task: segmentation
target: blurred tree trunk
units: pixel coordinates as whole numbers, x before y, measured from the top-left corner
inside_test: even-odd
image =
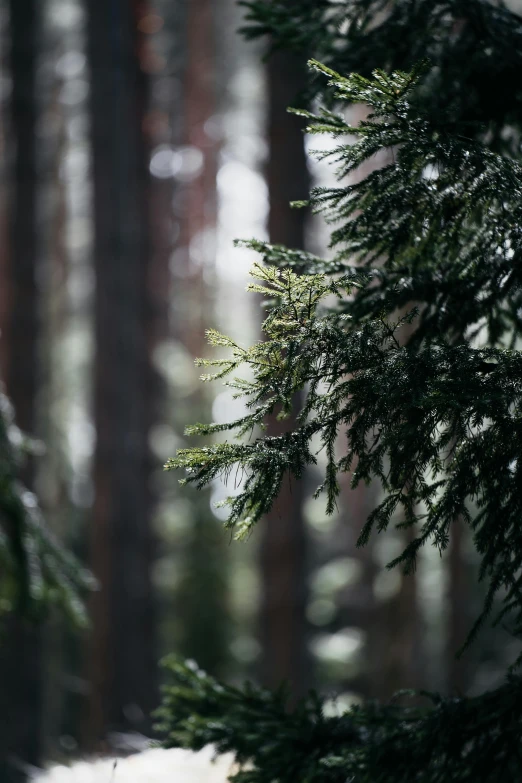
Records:
[[[182,279],[176,306],[176,333],[192,357],[201,356],[207,352],[205,329],[211,325],[215,284],[216,219],[216,179],[219,142],[216,131],[217,85],[219,65],[216,59],[216,19],[220,3],[215,0],[191,0],[187,6],[186,33],[186,59],[183,90],[183,144],[187,155],[194,159],[194,172],[178,185],[180,232],[177,254],[176,274]],[[191,497],[192,522],[186,538],[177,596],[178,614],[181,630],[179,645],[181,654],[194,659],[211,674],[222,674],[229,656],[228,563],[228,541],[210,507],[209,491]],[[205,387],[199,383],[190,398],[191,416],[196,420],[208,420],[210,406]]]
[[[407,574],[400,570],[400,582],[398,591],[389,601],[382,604],[380,608],[382,619],[381,626],[384,631],[377,649],[387,648],[386,658],[381,660],[381,665],[377,676],[374,696],[383,700],[390,699],[398,690],[410,688],[420,689],[427,686],[426,679],[426,658],[422,640],[424,619],[420,603],[417,570]],[[400,531],[402,551],[409,546],[418,535],[418,527],[409,527]],[[415,327],[411,326],[402,330],[401,341],[405,344]],[[413,305],[406,307],[404,313],[411,309]]]
[[[425,658],[422,644],[423,622],[418,591],[418,584],[416,571],[406,575],[401,572],[399,592],[387,603],[382,605],[381,610],[389,619],[388,623],[383,622],[383,628],[388,628],[387,638],[380,640],[386,645],[388,652],[382,664],[380,675],[380,688],[375,695],[384,700],[391,698],[400,689],[426,687],[425,676]],[[416,538],[416,529],[408,528],[402,535],[404,549]]]
[[[356,547],[355,543],[369,515],[378,503],[379,486],[376,482],[368,486],[361,484],[353,491],[350,486],[353,473],[341,482],[345,507],[344,516],[347,522],[346,547],[345,551],[359,562],[362,575],[356,586],[347,590],[344,599],[347,625],[353,622],[362,630],[364,639],[364,655],[360,676],[351,684],[363,697],[387,700],[398,690],[406,688],[419,688],[425,685],[424,671],[426,663],[421,641],[423,628],[416,573],[405,575],[397,569],[399,579],[397,587],[391,590],[391,596],[377,595],[376,586],[377,580],[383,572],[383,563],[379,564],[375,556],[375,545],[379,538],[388,534],[374,532],[367,545],[361,548]],[[385,163],[384,159],[371,159],[361,165],[355,175],[357,181],[369,176],[374,169]],[[356,125],[367,119],[368,111],[366,107],[357,106],[352,109],[351,121]],[[400,533],[403,549],[411,542],[416,532],[411,527]],[[412,332],[403,327],[401,339],[406,340]]]
[[[91,72],[91,129],[93,160],[96,294],[95,303],[95,378],[94,411],[97,436],[94,463],[95,499],[91,539],[91,566],[102,586],[92,603],[93,628],[89,667],[92,692],[89,707],[88,738],[91,745],[104,738],[109,729],[148,731],[150,711],[156,704],[156,679],[155,612],[150,573],[154,550],[151,526],[151,459],[148,441],[155,385],[150,360],[150,325],[149,271],[150,239],[148,205],[149,181],[147,147],[142,130],[148,96],[148,80],[140,59],[142,52],[138,25],[146,13],[146,4],[129,0],[94,0],[88,3],[88,54]]]
[[[464,552],[467,528],[462,518],[457,518],[453,523],[450,532],[449,555],[449,610],[446,657],[448,691],[453,695],[464,695],[469,684],[469,662],[465,658],[457,658],[456,655],[466,640],[469,629],[469,604],[471,599],[467,574],[467,565]]]
[[[67,410],[67,398],[70,393],[67,338],[74,326],[70,297],[72,270],[67,243],[67,232],[69,216],[67,182],[63,174],[68,151],[67,114],[60,99],[66,80],[57,73],[52,84],[47,111],[56,123],[51,144],[47,142],[46,160],[48,168],[42,165],[41,177],[43,184],[40,199],[45,208],[48,247],[44,249],[41,264],[45,271],[45,287],[41,294],[41,372],[39,384],[41,436],[45,446],[45,459],[38,460],[36,477],[41,507],[50,528],[67,547],[76,553],[77,530],[85,528],[78,520],[78,512],[69,493],[71,468],[64,446]],[[64,686],[64,673],[74,671],[78,659],[70,653],[81,644],[81,636],[60,612],[54,609],[49,613],[43,635],[43,733],[42,742],[44,759],[54,758],[64,750],[59,741],[63,735],[75,736],[79,725],[69,707],[74,698],[69,687]],[[58,47],[52,47],[52,38],[47,45],[46,57],[56,57]]]
[[[214,16],[215,0],[190,0],[187,6],[186,31],[186,59],[183,82],[183,122],[182,133],[187,169],[178,186],[178,212],[180,220],[180,233],[176,258],[176,275],[184,278],[177,304],[177,332],[192,355],[200,355],[206,344],[204,330],[208,327],[209,307],[211,303],[210,285],[215,269],[216,191],[216,178],[218,145],[212,134],[212,121],[216,108],[216,72]]]
[[[38,294],[36,277],[37,241],[37,183],[36,122],[37,118],[36,77],[39,35],[39,3],[35,0],[12,0],[9,4],[10,18],[10,65],[12,84],[9,140],[14,140],[14,153],[9,162],[10,199],[8,209],[8,247],[5,258],[6,288],[4,323],[5,333],[2,337],[3,367],[5,385],[15,407],[18,425],[29,434],[35,434],[38,369]],[[5,783],[24,779],[23,769],[16,764],[37,764],[40,756],[41,680],[41,641],[39,628],[27,626],[20,618],[11,618],[3,629],[0,643],[0,780]],[[31,487],[33,470],[29,462],[24,472],[24,479]]]
[[[380,612],[381,608],[376,600],[374,586],[380,568],[375,558],[374,547],[375,538],[371,539],[365,547],[357,547],[357,540],[364,525],[376,502],[376,485],[359,484],[355,489],[351,488],[352,473],[341,476],[341,514],[332,543],[336,556],[352,558],[359,567],[361,577],[340,591],[338,598],[339,611],[338,620],[338,627],[358,628],[362,630],[364,642],[364,653],[358,667],[346,666],[347,674],[343,686],[346,690],[354,692],[366,698],[375,696],[382,666],[383,623]]]
[[[262,650],[261,675],[263,683],[269,686],[278,686],[284,679],[289,683],[293,699],[300,697],[308,690],[310,679],[307,639],[306,605],[307,601],[306,531],[303,516],[303,482],[293,482],[292,486],[285,482],[277,502],[272,511],[263,522],[260,561],[262,588],[260,615],[260,637]],[[304,248],[307,212],[290,208],[290,201],[305,199],[309,197],[309,177],[305,153],[302,125],[296,117],[287,113],[287,107],[296,103],[299,93],[306,85],[305,65],[286,52],[277,52],[271,55],[267,64],[269,157],[266,171],[269,194],[269,238],[272,243],[284,244],[291,248]],[[292,426],[291,422],[277,422],[274,417],[269,426],[269,434],[276,435]]]

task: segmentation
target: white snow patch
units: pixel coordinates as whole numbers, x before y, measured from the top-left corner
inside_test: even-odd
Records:
[[[213,749],[209,747],[197,753],[180,749],[166,749],[155,748],[123,758],[103,758],[77,762],[70,766],[59,765],[37,774],[33,779],[34,783],[225,783],[234,770],[234,760],[231,754],[216,757]]]

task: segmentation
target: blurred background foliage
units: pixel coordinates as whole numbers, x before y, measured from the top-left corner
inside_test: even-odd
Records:
[[[354,543],[378,490],[371,486],[350,491],[348,478],[335,516],[325,517],[323,503],[311,497],[317,481],[312,470],[300,486],[287,487],[270,517],[247,542],[231,546],[215,504],[234,488],[216,484],[210,493],[179,487],[173,474],[163,472],[163,463],[185,444],[184,425],[203,420],[226,421],[240,412],[227,387],[202,385],[192,358],[207,354],[204,329],[213,326],[245,345],[258,338],[261,317],[255,297],[245,295],[251,251],[233,247],[233,239],[255,237],[323,253],[328,235],[319,218],[288,208],[289,201],[305,199],[311,184],[327,184],[328,169],[309,158],[300,120],[285,109],[304,100],[304,56],[277,50],[265,59],[266,41],[246,42],[237,32],[246,11],[232,0],[11,0],[0,3],[0,233],[0,367],[4,389],[13,404],[19,429],[45,446],[20,469],[20,477],[37,498],[52,540],[60,541],[99,581],[87,600],[90,628],[74,628],[57,604],[50,607],[43,622],[32,626],[15,614],[5,619],[0,644],[0,761],[3,781],[18,780],[46,758],[71,758],[88,751],[129,751],[151,734],[150,711],[158,704],[159,659],[169,651],[193,658],[212,674],[236,683],[248,677],[271,686],[287,679],[296,698],[313,686],[331,698],[331,711],[368,696],[386,699],[403,686],[470,695],[500,682],[514,642],[500,629],[485,629],[482,641],[458,661],[454,657],[482,603],[473,549],[464,529],[458,529],[444,558],[427,548],[414,575],[405,577],[384,567],[403,547],[403,531],[389,531],[360,551]],[[8,561],[1,558],[1,608],[8,609]]]

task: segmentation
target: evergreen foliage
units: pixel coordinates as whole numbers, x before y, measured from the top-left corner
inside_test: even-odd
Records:
[[[386,496],[369,518],[359,540],[364,545],[373,529],[384,530],[401,507],[405,526],[416,526],[418,535],[397,561],[412,570],[418,548],[428,541],[444,549],[452,521],[461,516],[471,524],[489,588],[483,620],[497,592],[502,591],[505,614],[511,614],[517,630],[522,629],[519,517],[522,507],[522,467],[517,457],[521,441],[522,358],[513,345],[520,332],[521,282],[516,260],[522,249],[518,228],[521,199],[520,165],[463,136],[452,133],[410,107],[409,96],[421,78],[419,73],[376,72],[372,81],[358,75],[344,78],[313,62],[311,66],[327,71],[339,97],[351,103],[365,101],[374,112],[357,127],[347,125],[342,115],[326,111],[310,118],[309,133],[332,133],[341,143],[326,154],[335,158],[340,180],[382,149],[394,149],[394,160],[358,183],[312,191],[312,206],[338,225],[331,238],[337,255],[330,263],[299,255],[299,273],[292,270],[296,254],[287,257],[285,249],[250,242],[264,255],[265,265],[256,264],[252,274],[261,281],[249,287],[273,301],[263,327],[266,338],[247,350],[211,329],[208,333],[211,344],[231,349],[232,357],[199,361],[218,369],[205,380],[227,377],[245,363],[251,368],[252,380],[235,378],[227,383],[248,400],[249,411],[242,419],[224,424],[194,425],[189,432],[206,435],[227,430],[245,436],[278,407],[282,417],[290,412],[294,392],[304,388],[305,400],[296,428],[282,436],[182,450],[167,466],[188,470],[186,481],[201,487],[239,467],[245,478],[240,492],[229,499],[229,522],[241,538],[269,510],[288,472],[299,479],[306,465],[316,462],[317,437],[327,457],[324,482],[316,491],[326,493],[326,511],[332,514],[339,490],[338,474],[356,467],[353,484],[379,477]],[[347,453],[339,457],[336,447],[340,435],[347,439]],[[401,317],[395,315],[413,301],[418,304]],[[407,338],[401,337],[407,326],[414,332]],[[334,295],[336,307],[324,301]]]
[[[49,604],[56,604],[73,622],[84,625],[86,620],[81,594],[94,587],[93,579],[86,570],[81,568],[75,558],[61,546],[46,525],[34,494],[27,489],[19,478],[24,459],[33,448],[30,440],[20,432],[15,423],[12,407],[6,396],[0,392],[0,617],[14,611],[33,620],[38,618]]]
[[[165,688],[163,705],[158,714],[158,729],[167,736],[164,747],[186,747],[196,751],[212,743],[218,752],[233,752],[242,769],[230,779],[236,783],[390,783],[426,783],[519,781],[522,768],[520,742],[522,685],[518,678],[510,677],[502,688],[471,699],[443,699],[433,694],[425,694],[427,707],[371,703],[355,707],[341,716],[325,716],[321,701],[313,694],[293,711],[287,710],[284,690],[273,693],[248,684],[240,689],[220,683],[189,662],[184,663],[173,658],[166,662],[173,682]]]
[[[333,136],[336,146],[318,157],[333,159],[339,186],[313,190],[310,206],[332,224],[331,259],[254,241],[244,243],[261,254],[250,290],[265,296],[268,314],[263,325],[265,340],[247,349],[210,329],[210,344],[229,350],[226,358],[200,362],[213,370],[204,379],[223,379],[247,400],[248,414],[228,424],[198,424],[188,430],[195,434],[232,433],[238,439],[181,451],[166,467],[186,470],[186,481],[200,488],[217,478],[241,477],[240,492],[229,499],[229,526],[245,536],[272,504],[284,479],[300,476],[322,449],[326,457],[325,479],[316,492],[325,494],[327,512],[334,511],[340,473],[353,471],[353,485],[379,478],[385,494],[360,534],[360,545],[401,518],[400,526],[413,528],[413,540],[390,566],[413,570],[418,550],[426,543],[445,549],[452,523],[459,518],[470,526],[487,590],[485,605],[470,635],[472,639],[498,599],[502,607],[495,621],[507,623],[515,635],[522,633],[521,560],[522,471],[519,454],[522,441],[521,272],[522,173],[518,150],[522,98],[513,70],[522,53],[521,19],[487,2],[308,2],[250,2],[251,35],[270,32],[276,43],[314,50],[327,64],[311,61],[313,72],[328,79],[328,88],[313,86],[328,108],[308,113],[308,132]],[[367,704],[336,718],[325,718],[320,701],[312,699],[290,714],[284,707],[284,697],[247,687],[242,691],[223,686],[192,667],[172,662],[174,685],[166,690],[162,716],[168,744],[197,748],[211,742],[253,765],[235,776],[242,783],[334,781],[515,781],[522,775],[520,680],[516,660],[504,686],[474,699],[443,699],[429,694],[430,707]],[[306,400],[295,426],[279,438],[263,435],[264,418],[275,411],[285,418],[299,389]],[[344,107],[355,104],[368,106],[371,114],[356,127],[347,124]],[[361,181],[346,177],[376,158],[381,164]],[[334,68],[339,66],[363,72],[343,77]],[[421,53],[430,55],[431,62],[411,63]],[[247,378],[234,375],[246,364]],[[395,70],[402,59],[410,71]]]
[[[241,4],[247,8],[243,32],[250,39],[269,35],[272,46],[290,49],[305,59],[312,55],[327,66],[343,74],[354,72],[369,77],[375,68],[409,71],[421,60],[428,57],[433,66],[416,98],[430,116],[468,123],[467,133],[489,131],[488,144],[516,151],[522,119],[522,91],[519,75],[522,62],[522,19],[501,4],[483,0],[318,0],[302,0],[298,3],[288,3],[283,0],[245,0]],[[319,95],[328,103],[332,97],[323,79],[310,79],[309,96]]]

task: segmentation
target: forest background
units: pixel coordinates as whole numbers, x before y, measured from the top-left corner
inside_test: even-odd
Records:
[[[415,573],[407,577],[384,567],[403,548],[405,532],[391,530],[360,551],[354,543],[378,492],[372,486],[350,491],[348,477],[335,514],[326,518],[322,503],[311,498],[316,482],[312,471],[301,484],[286,488],[271,515],[247,542],[231,546],[217,503],[231,490],[216,482],[209,494],[179,487],[175,475],[163,472],[163,463],[185,444],[184,424],[199,420],[226,421],[241,412],[227,387],[202,387],[192,358],[207,354],[204,330],[212,325],[247,346],[259,336],[259,303],[245,292],[251,253],[233,246],[233,239],[255,237],[324,254],[327,233],[319,218],[289,208],[289,201],[305,199],[311,184],[325,183],[326,170],[307,156],[308,142],[298,118],[285,111],[302,100],[305,63],[279,51],[264,59],[268,46],[246,42],[237,34],[245,11],[231,0],[113,0],[104,4],[72,0],[12,0],[1,4],[1,42],[0,374],[22,430],[36,439],[35,453],[24,469],[24,478],[37,495],[50,529],[98,579],[99,589],[86,596],[90,627],[73,625],[55,608],[36,626],[11,617],[1,639],[0,758],[14,781],[45,759],[68,759],[90,751],[126,752],[140,747],[152,731],[150,713],[159,702],[160,658],[172,650],[233,683],[249,677],[272,687],[287,679],[296,698],[312,687],[329,696],[332,713],[367,696],[385,699],[404,686],[471,695],[498,684],[514,654],[512,638],[500,628],[484,630],[480,643],[458,660],[454,657],[484,599],[476,583],[477,562],[465,528],[456,526],[446,555],[425,550]]]

